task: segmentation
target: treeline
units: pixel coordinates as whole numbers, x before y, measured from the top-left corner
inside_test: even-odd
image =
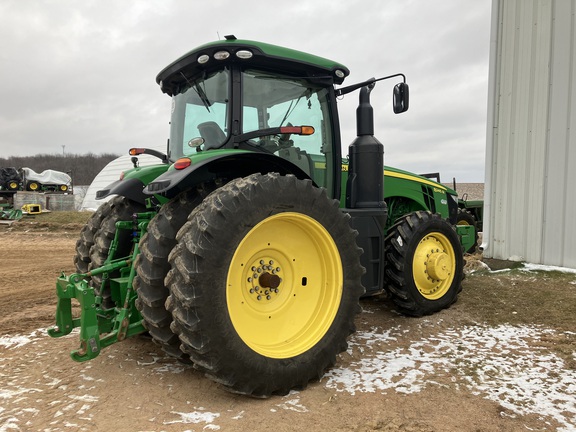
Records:
[[[67,173],[72,177],[73,184],[78,185],[89,185],[98,173],[110,162],[118,157],[118,155],[109,153],[97,155],[90,153],[84,155],[70,154],[61,155],[55,154],[42,154],[33,156],[21,157],[10,157],[4,158],[0,157],[0,168],[13,167],[17,169],[25,167],[30,168],[36,172],[40,173],[45,170],[50,169]]]

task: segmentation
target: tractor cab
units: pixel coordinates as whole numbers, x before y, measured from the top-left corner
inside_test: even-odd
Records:
[[[255,166],[255,171],[267,171],[266,164],[274,164],[280,172],[295,174],[298,178],[311,178],[317,186],[325,187],[333,197],[338,197],[340,189],[339,181],[335,181],[341,169],[341,147],[334,84],[340,84],[349,73],[348,69],[339,63],[297,51],[258,42],[238,40],[229,35],[225,40],[204,45],[190,52],[160,72],[157,79],[163,91],[173,96],[168,157],[173,161],[183,158],[190,159],[192,166],[207,158],[236,159],[239,150],[261,153],[261,168]],[[157,192],[163,189],[153,183],[149,187],[150,191]],[[249,165],[255,164],[252,154]],[[286,162],[277,162],[278,157]]]

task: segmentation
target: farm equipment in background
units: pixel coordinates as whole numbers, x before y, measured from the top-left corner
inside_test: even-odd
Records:
[[[42,212],[42,206],[39,204],[34,204],[30,203],[28,204],[24,204],[21,209],[24,214],[32,215],[41,214]]]
[[[5,168],[0,168],[0,191],[18,191],[21,187],[22,179],[16,168],[12,167]]]
[[[22,178],[22,185],[25,190],[35,192],[69,193],[72,193],[72,178],[66,173],[53,170],[45,170],[40,173],[37,173],[30,168],[24,167],[19,170]]]
[[[403,80],[393,88],[393,111],[398,114],[408,110],[408,86],[402,73],[338,88],[349,74],[347,67],[327,59],[273,45],[228,37],[224,40],[200,46],[162,70],[156,79],[163,92],[173,97],[170,136],[167,154],[147,149],[130,149],[135,167],[124,173],[119,180],[97,194],[98,198],[117,195],[98,209],[82,230],[76,246],[76,274],[58,277],[56,326],[48,332],[53,337],[63,336],[80,326],[80,348],[71,355],[77,361],[94,359],[105,346],[146,331],[169,355],[189,363],[232,392],[262,397],[306,387],[310,380],[319,379],[347,346],[361,297],[386,292],[401,312],[417,317],[445,309],[457,300],[463,275],[463,249],[472,245],[474,234],[471,226],[455,226],[458,210],[456,193],[434,181],[390,168],[384,177],[383,146],[374,136],[373,111],[369,98],[376,82],[400,76]],[[342,160],[337,104],[337,97],[359,90],[357,137],[349,147],[349,160]],[[413,197],[393,195],[394,184],[409,180]],[[159,165],[138,167],[138,154],[153,154],[160,159]],[[80,303],[80,317],[73,314],[72,301]]]
[[[4,203],[0,203],[0,220],[7,221],[15,221],[20,219],[24,216],[22,210],[18,209],[14,209],[11,204]]]

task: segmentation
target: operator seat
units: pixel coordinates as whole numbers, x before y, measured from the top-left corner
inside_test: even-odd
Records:
[[[208,121],[198,125],[198,129],[202,138],[204,139],[204,150],[220,148],[223,145],[227,138],[226,134],[223,131],[217,123],[213,121]]]

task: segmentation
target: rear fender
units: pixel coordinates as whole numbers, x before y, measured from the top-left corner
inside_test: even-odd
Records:
[[[271,154],[251,152],[234,152],[232,153],[218,154],[211,157],[207,157],[197,162],[193,161],[191,165],[184,169],[178,170],[172,168],[154,180],[143,191],[145,195],[160,194],[169,199],[186,190],[200,183],[217,179],[223,179],[230,180],[236,178],[245,177],[251,174],[258,173],[264,174],[274,172],[284,175],[292,174],[301,179],[311,179],[304,171],[294,164],[282,158]]]

